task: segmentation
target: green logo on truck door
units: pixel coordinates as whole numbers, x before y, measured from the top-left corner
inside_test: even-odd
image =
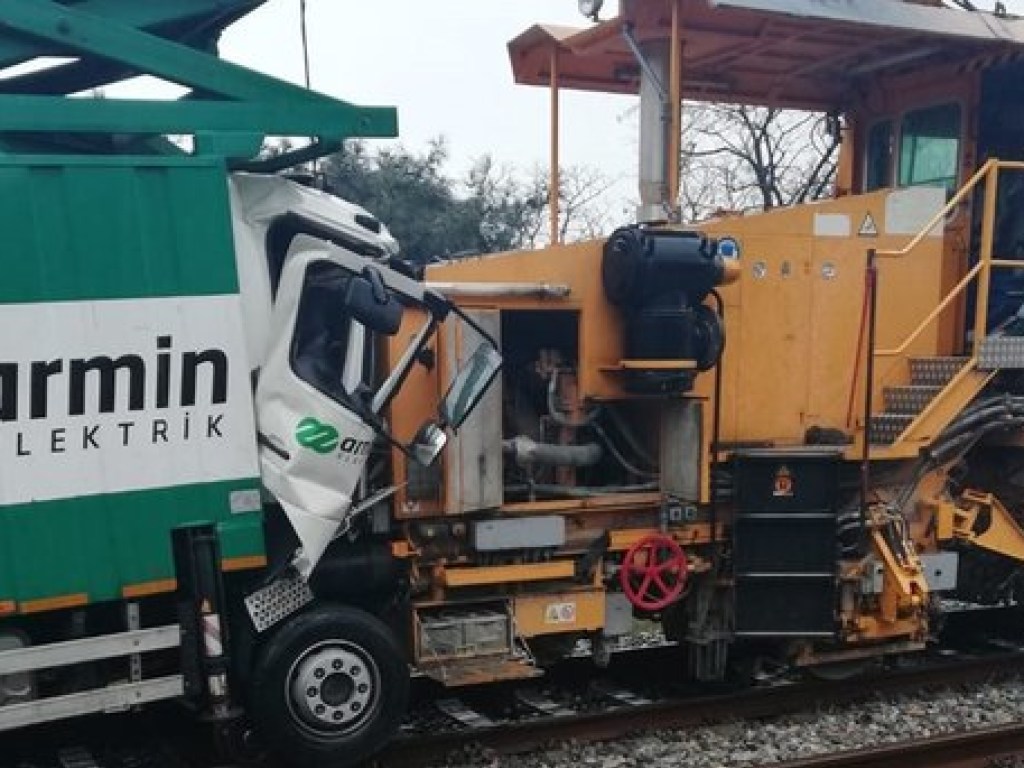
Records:
[[[313,417],[305,417],[296,425],[295,437],[300,446],[307,448],[321,454],[326,454],[332,452],[338,447],[339,439],[339,432],[334,426],[323,423]]]

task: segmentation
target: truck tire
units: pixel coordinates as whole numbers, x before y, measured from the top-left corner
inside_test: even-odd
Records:
[[[269,747],[284,763],[299,768],[343,768],[358,765],[383,747],[396,731],[405,712],[408,698],[409,676],[403,654],[388,627],[368,613],[343,605],[321,605],[291,618],[278,629],[257,655],[249,690],[253,718]]]

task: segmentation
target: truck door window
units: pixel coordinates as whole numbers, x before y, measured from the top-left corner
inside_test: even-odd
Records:
[[[865,191],[870,192],[875,190],[892,186],[892,154],[893,120],[885,120],[872,125],[868,135],[865,180]]]
[[[343,386],[346,361],[349,357],[349,340],[352,322],[343,311],[345,294],[350,275],[339,265],[326,261],[313,261],[306,269],[290,351],[291,368],[299,378],[334,400],[344,402],[348,395]]]
[[[959,104],[945,104],[909,112],[904,116],[901,126],[899,180],[901,187],[926,184],[943,185],[951,192],[957,185],[961,113]]]

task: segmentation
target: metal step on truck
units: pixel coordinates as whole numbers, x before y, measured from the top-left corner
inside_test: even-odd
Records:
[[[412,368],[435,363],[424,350],[448,313],[461,313],[402,261],[387,228],[366,211],[276,173],[338,150],[346,137],[390,137],[398,131],[395,109],[350,105],[225,62],[214,54],[223,28],[261,5],[263,0],[180,0],[176,2],[3,0],[0,36],[0,220],[4,234],[0,299],[0,732],[180,697],[228,734],[255,721],[267,743],[294,764],[354,764],[386,740],[402,715],[408,684],[401,612],[374,592],[371,552],[350,546],[344,559],[332,554],[358,521],[396,489],[367,479],[394,450],[428,468],[483,395],[501,364],[495,346],[470,317],[460,320],[477,342],[441,367],[451,387],[419,432],[392,435],[383,414]],[[89,94],[143,74],[185,87],[187,96],[173,102],[93,98]],[[263,151],[267,137],[313,136],[308,145],[269,158]],[[407,312],[416,312],[416,331],[400,342],[394,339]],[[391,365],[378,350],[386,339],[405,349]]]

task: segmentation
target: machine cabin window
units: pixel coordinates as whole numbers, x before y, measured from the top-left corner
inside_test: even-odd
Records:
[[[868,135],[868,145],[865,180],[865,193],[892,186],[893,120],[884,120],[872,126]]]
[[[903,117],[901,128],[899,172],[899,186],[930,185],[943,185],[951,193],[957,186],[961,122],[961,110],[959,104],[946,104],[909,112]]]

